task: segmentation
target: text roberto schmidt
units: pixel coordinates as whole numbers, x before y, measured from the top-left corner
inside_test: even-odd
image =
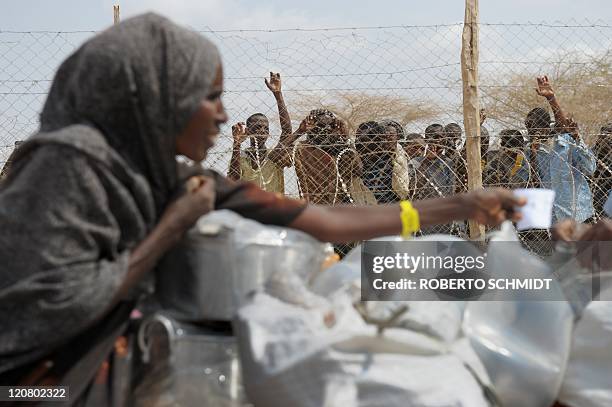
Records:
[[[427,256],[423,254],[415,256],[407,253],[397,253],[392,256],[374,256],[372,264],[372,271],[376,276],[388,270],[400,271],[408,274],[411,278],[401,278],[388,281],[382,278],[371,278],[372,286],[375,290],[522,290],[547,290],[551,289],[552,278],[473,278],[460,275],[466,271],[483,271],[486,266],[486,253],[480,256]],[[440,276],[425,275],[425,271],[453,271],[452,275]],[[417,271],[421,272],[419,279],[413,274]]]

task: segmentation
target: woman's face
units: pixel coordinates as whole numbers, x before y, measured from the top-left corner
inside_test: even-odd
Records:
[[[228,118],[223,105],[221,98],[223,91],[223,76],[221,64],[217,70],[216,77],[211,87],[210,92],[206,99],[202,100],[199,108],[194,114],[190,120],[186,128],[176,139],[176,150],[177,154],[183,155],[192,160],[199,162],[205,159],[208,151],[214,144],[217,136],[220,130],[220,125],[227,122]]]

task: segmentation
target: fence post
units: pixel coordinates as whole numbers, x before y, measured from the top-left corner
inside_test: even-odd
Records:
[[[479,22],[478,11],[478,0],[465,0],[465,18],[462,37],[462,47],[461,60],[463,91],[463,110],[466,139],[468,190],[482,189],[482,175],[480,145],[480,117],[478,83],[478,60],[479,56],[478,43]],[[484,227],[473,221],[469,221],[470,239],[479,240],[484,239]]]
[[[113,20],[114,24],[118,24],[120,21],[120,9],[119,5],[113,5]]]

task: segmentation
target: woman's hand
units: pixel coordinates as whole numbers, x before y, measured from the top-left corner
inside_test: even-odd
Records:
[[[167,227],[179,238],[202,216],[214,209],[215,195],[215,182],[213,178],[202,176],[196,176],[189,179],[186,186],[187,192],[169,205],[166,209],[160,220],[160,226]]]
[[[521,219],[521,214],[515,208],[525,205],[527,199],[514,195],[511,190],[500,188],[489,189],[474,191],[464,194],[462,198],[466,208],[468,218],[476,221],[481,224],[496,226],[503,222],[504,220],[509,219],[513,221],[517,221]]]

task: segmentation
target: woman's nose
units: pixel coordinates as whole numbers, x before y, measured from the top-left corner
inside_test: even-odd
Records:
[[[226,123],[229,119],[226,111],[222,102],[219,103],[218,114],[218,120],[223,123]]]

